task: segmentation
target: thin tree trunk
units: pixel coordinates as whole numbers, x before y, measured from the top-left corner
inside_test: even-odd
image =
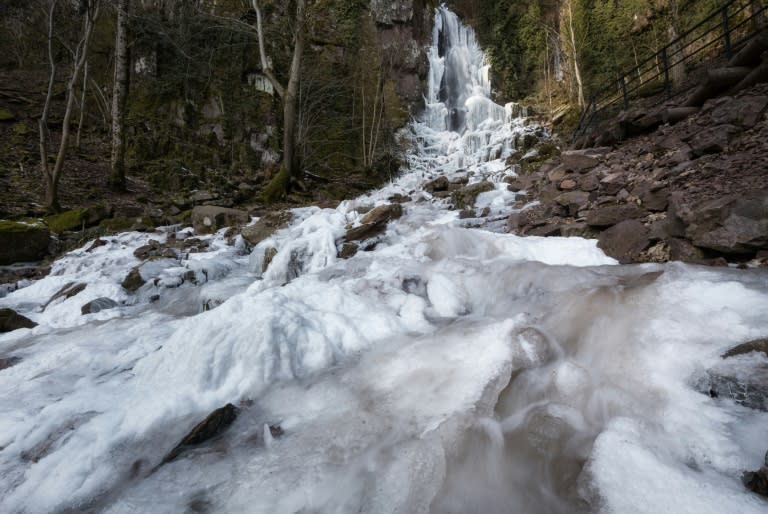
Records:
[[[48,161],[48,144],[49,140],[48,119],[53,92],[56,70],[56,64],[54,59],[53,44],[54,14],[57,0],[53,0],[48,14],[48,55],[50,70],[49,80],[46,98],[41,116],[38,122],[39,128],[39,146],[42,172],[48,184],[50,172]]]
[[[582,79],[578,62],[578,53],[574,28],[573,21],[572,0],[566,2],[566,6],[568,17],[568,28],[570,41],[572,49],[572,56],[574,71],[574,75],[577,85],[577,98],[579,107],[583,108],[585,104]]]
[[[83,78],[81,86],[82,90],[80,106],[80,113],[76,138],[76,147],[80,150],[81,144],[81,135],[84,122],[87,87],[89,66],[87,61],[86,61],[83,74]]]
[[[130,0],[119,0],[117,8],[117,21],[115,69],[112,104],[112,148],[111,157],[112,175],[110,181],[113,188],[120,191],[124,191],[126,186],[125,175],[125,109],[129,84],[129,65],[130,61],[128,47],[128,17],[130,5]]]
[[[87,58],[90,41],[99,9],[98,0],[93,0],[88,6],[85,16],[83,32],[83,36],[75,51],[72,75],[67,85],[66,104],[62,128],[62,134],[55,164],[47,184],[45,200],[45,205],[48,210],[56,211],[60,209],[58,201],[58,186],[66,156],[70,134],[70,125],[75,95],[75,87]]]
[[[252,5],[257,17],[257,36],[258,40],[260,61],[263,73],[272,84],[275,91],[282,99],[285,95],[285,89],[273,74],[271,66],[267,58],[265,49],[261,11],[257,0],[252,0]],[[301,0],[302,7],[301,8],[303,19],[303,8],[304,0]],[[297,5],[297,13],[299,8]],[[301,23],[303,28],[303,20]]]
[[[293,53],[288,84],[285,89],[284,106],[283,160],[288,176],[293,178],[298,176],[299,172],[295,149],[298,94],[301,76],[301,60],[304,49],[305,36],[304,32],[306,0],[297,0],[296,28]]]

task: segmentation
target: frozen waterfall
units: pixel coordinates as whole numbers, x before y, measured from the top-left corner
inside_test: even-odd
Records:
[[[714,372],[738,377],[768,366],[768,357],[755,353],[724,360],[719,356],[731,346],[768,335],[768,271],[705,268],[680,264],[620,266],[585,238],[525,238],[503,233],[508,214],[520,207],[504,180],[516,172],[504,162],[518,136],[538,131],[513,104],[502,107],[490,101],[489,69],[471,30],[443,6],[436,11],[426,113],[409,128],[417,149],[400,177],[380,189],[332,208],[307,207],[291,210],[292,222],[252,248],[223,231],[196,239],[208,250],[141,262],[133,251],[152,240],[161,248],[192,238],[191,228],[164,227],[152,234],[132,232],[105,237],[102,245],[74,250],[55,262],[49,277],[21,284],[0,301],[39,324],[0,335],[0,512],[29,514],[75,512],[140,513],[532,513],[765,513],[766,501],[746,491],[738,478],[742,471],[760,468],[765,450],[768,413],[705,393]],[[403,213],[382,234],[359,242],[358,254],[343,260],[339,253],[347,230],[360,224],[365,211],[401,200]],[[189,445],[173,459],[165,459],[189,430],[215,409],[231,403],[238,416],[226,430],[206,442]],[[134,266],[147,283],[130,293],[119,284]],[[458,216],[452,195],[482,185]],[[106,296],[115,307],[82,315],[82,305]],[[72,282],[86,285],[77,295],[48,299]],[[439,178],[441,186],[424,188],[425,182]]]

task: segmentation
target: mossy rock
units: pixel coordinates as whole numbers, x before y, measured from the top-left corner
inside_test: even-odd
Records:
[[[0,122],[10,121],[14,121],[16,118],[14,114],[8,110],[6,109],[0,108]]]
[[[118,232],[127,231],[131,230],[134,225],[136,221],[135,218],[117,217],[113,218],[105,219],[101,221],[100,226],[107,231],[112,232]]]
[[[0,265],[10,264],[15,262],[34,261],[40,260],[47,255],[50,242],[50,232],[42,221],[33,219],[14,221],[0,219]]]
[[[52,215],[45,217],[45,221],[51,231],[55,233],[60,233],[66,231],[79,230],[83,228],[86,222],[87,209],[83,208],[78,208],[58,214]]]
[[[269,204],[279,201],[285,198],[288,184],[289,182],[289,176],[287,170],[283,167],[279,172],[265,187],[262,192],[262,199],[264,203]]]

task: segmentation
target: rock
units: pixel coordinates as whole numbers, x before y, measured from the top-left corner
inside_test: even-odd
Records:
[[[0,308],[0,333],[10,332],[22,328],[34,328],[37,324],[24,316],[9,308]]]
[[[459,219],[466,219],[475,217],[475,213],[473,209],[464,209],[459,212]]]
[[[452,197],[455,209],[465,209],[473,206],[479,194],[490,191],[495,189],[494,185],[490,182],[486,181],[482,181],[482,182],[471,184],[453,192]]]
[[[270,237],[278,230],[286,226],[291,221],[292,215],[289,211],[278,211],[268,213],[261,217],[257,222],[252,225],[247,226],[242,229],[241,235],[246,242],[253,246]]]
[[[603,178],[599,183],[600,193],[607,195],[614,195],[627,186],[627,178],[625,173],[621,172],[613,172]]]
[[[337,256],[342,259],[347,259],[353,257],[357,253],[359,246],[355,243],[351,243],[347,242],[343,243],[342,247]]]
[[[107,241],[103,239],[97,239],[93,241],[93,242],[86,250],[87,254],[93,251],[97,248],[104,246],[108,244],[108,241]]]
[[[731,101],[718,106],[712,111],[711,116],[713,123],[718,125],[725,124],[730,124],[739,126],[743,128],[753,128],[760,120],[762,115],[768,106],[768,96],[758,96],[747,95],[736,98]]]
[[[666,240],[667,245],[669,248],[669,259],[673,261],[679,261],[693,263],[703,260],[705,256],[702,251],[694,246],[688,241],[684,239],[672,237]]]
[[[562,165],[560,165],[547,172],[547,177],[550,182],[557,183],[564,179],[567,174],[567,169]]]
[[[400,204],[409,202],[411,199],[409,196],[398,193],[395,193],[395,194],[389,197],[388,200],[389,201],[393,203],[397,203]]]
[[[275,247],[270,247],[265,250],[264,257],[262,263],[262,273],[267,271],[268,268],[275,256],[277,255],[278,251]]]
[[[162,252],[162,245],[157,240],[150,239],[147,245],[144,245],[136,249],[133,254],[137,259],[144,260],[151,258],[149,257],[159,256]]]
[[[43,259],[48,253],[50,241],[50,231],[40,220],[28,220],[14,221],[0,220],[0,265],[12,264],[17,262],[36,261]]]
[[[202,421],[191,429],[191,430],[163,460],[162,463],[166,463],[172,461],[187,449],[201,444],[224,432],[237,418],[238,410],[233,404],[229,403],[222,407],[217,409],[212,412]]]
[[[720,153],[727,148],[733,136],[740,131],[737,127],[727,124],[708,128],[696,133],[689,141],[690,146],[694,155],[699,156],[707,154]]]
[[[189,199],[193,204],[200,204],[206,202],[212,201],[218,199],[218,195],[205,190],[200,190],[202,191],[197,191],[192,194]]]
[[[642,251],[646,249],[650,244],[647,228],[637,220],[629,219],[615,225],[601,233],[599,237],[597,246],[603,250],[607,255],[616,259],[623,263],[635,261]]]
[[[558,223],[547,223],[543,225],[538,226],[526,231],[525,234],[530,236],[551,237],[558,237],[562,235],[562,226]]]
[[[386,228],[386,223],[370,224],[364,224],[357,227],[350,228],[346,233],[344,238],[345,242],[356,241],[360,241],[374,237],[384,232]]]
[[[650,211],[658,212],[665,211],[668,205],[669,191],[665,188],[664,188],[653,191],[647,191],[640,195],[641,202],[644,208]]]
[[[194,207],[191,214],[191,222],[196,232],[202,234],[212,233],[219,229],[224,227],[244,224],[251,220],[247,212],[241,210],[209,205]]]
[[[386,223],[394,219],[401,218],[403,211],[402,206],[398,204],[386,204],[377,207],[365,214],[361,220],[361,224],[371,224]]]
[[[130,292],[134,292],[140,288],[146,282],[141,275],[139,266],[132,269],[125,278],[122,283],[121,286]]]
[[[754,340],[740,344],[729,349],[722,356],[722,358],[727,358],[740,355],[744,355],[753,352],[763,353],[768,358],[768,338]]]
[[[757,494],[768,497],[768,464],[762,467],[757,472],[748,472],[743,475],[742,479],[746,487],[751,491]]]
[[[450,183],[447,177],[441,176],[437,178],[424,184],[423,187],[424,190],[430,193],[441,191],[449,191]]]
[[[608,227],[620,223],[621,221],[640,218],[645,216],[646,212],[635,204],[623,204],[621,205],[611,205],[597,208],[589,212],[586,218],[587,225],[601,227]]]
[[[69,282],[61,288],[43,305],[42,310],[43,312],[51,303],[60,298],[70,298],[75,296],[81,292],[86,288],[86,284],[84,283]]]
[[[685,235],[696,246],[713,250],[727,254],[743,254],[752,253],[768,247],[768,191],[764,190],[745,194],[735,194],[692,205],[676,205],[680,217],[686,225]]]
[[[560,190],[570,191],[576,188],[577,184],[575,180],[571,179],[565,179],[560,182],[558,186]]]
[[[89,314],[96,313],[100,311],[114,308],[118,306],[118,303],[111,299],[106,297],[100,297],[89,302],[85,304],[81,307],[81,314],[84,315]]]
[[[590,148],[585,150],[574,150],[562,152],[560,156],[563,167],[567,170],[577,172],[582,172],[594,168],[599,162],[598,157],[594,155]]]
[[[581,177],[579,180],[579,189],[585,192],[589,192],[598,190],[599,186],[599,182],[596,176],[590,173]]]
[[[570,191],[561,194],[554,199],[556,203],[566,208],[569,216],[576,216],[581,209],[588,204],[589,197],[589,193],[581,191]]]
[[[11,367],[21,361],[21,359],[17,357],[8,357],[6,358],[0,358],[0,371]]]

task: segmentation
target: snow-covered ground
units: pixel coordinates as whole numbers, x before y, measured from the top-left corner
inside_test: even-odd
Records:
[[[747,491],[739,480],[742,471],[759,468],[766,450],[768,414],[697,392],[693,386],[729,346],[768,335],[768,273],[671,264],[618,266],[588,239],[519,237],[500,232],[516,198],[502,179],[515,171],[503,165],[515,134],[536,130],[512,109],[489,105],[485,61],[470,32],[449,12],[440,10],[435,34],[454,34],[444,56],[431,49],[434,79],[440,87],[439,66],[463,65],[472,72],[453,81],[464,88],[450,99],[430,91],[427,116],[410,127],[418,149],[411,158],[410,170],[385,187],[333,209],[296,208],[292,223],[247,253],[241,239],[229,246],[222,233],[206,237],[211,251],[149,261],[140,271],[147,283],[133,294],[119,286],[129,269],[141,263],[132,252],[151,238],[163,243],[177,228],[153,234],[124,233],[88,253],[86,246],[57,261],[51,275],[0,299],[0,307],[11,307],[40,325],[0,335],[0,358],[18,357],[18,363],[0,371],[0,512],[309,512],[478,512],[765,513],[767,502]],[[344,261],[337,257],[338,243],[349,225],[360,223],[360,207],[386,204],[396,192],[412,198],[373,248]],[[474,209],[489,208],[487,217],[464,219],[421,187],[424,181],[439,176],[491,181],[496,189],[480,194]],[[198,421],[227,402],[239,406],[237,421],[222,435],[162,465],[163,458]],[[101,296],[113,299],[119,307],[82,316],[80,306]],[[87,283],[79,295],[43,306],[65,283]],[[444,121],[456,107],[468,107],[457,128]],[[279,251],[263,274],[263,254],[271,246]]]

